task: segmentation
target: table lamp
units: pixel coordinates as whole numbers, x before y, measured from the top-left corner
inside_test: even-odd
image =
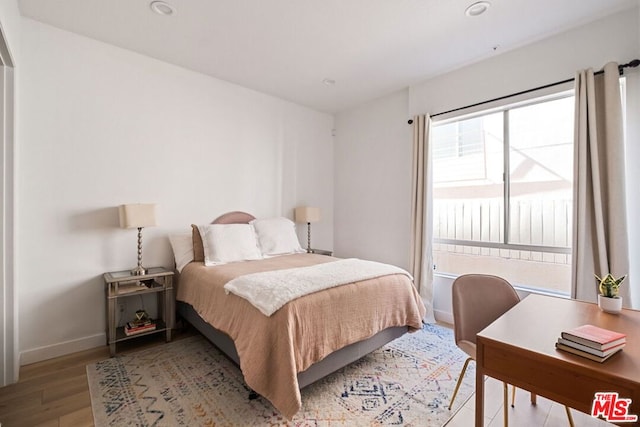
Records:
[[[137,267],[131,271],[131,275],[145,275],[147,270],[142,265],[142,227],[156,226],[155,211],[155,204],[127,204],[119,206],[119,211],[120,227],[125,228],[138,228]]]
[[[294,215],[295,221],[301,223],[307,223],[307,235],[308,239],[307,246],[307,252],[310,253],[311,249],[310,241],[311,239],[310,224],[314,222],[318,222],[320,219],[320,209],[316,207],[299,207],[295,208]]]

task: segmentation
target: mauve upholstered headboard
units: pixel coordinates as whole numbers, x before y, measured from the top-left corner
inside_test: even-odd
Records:
[[[234,211],[223,214],[211,222],[214,224],[246,224],[256,218],[253,215],[239,211]],[[192,225],[192,234],[194,257],[194,261],[199,262],[204,262],[204,249],[201,235],[196,225]]]
[[[229,212],[222,215],[212,221],[212,224],[245,224],[255,219],[254,216],[245,212],[237,211],[232,211],[234,212]]]

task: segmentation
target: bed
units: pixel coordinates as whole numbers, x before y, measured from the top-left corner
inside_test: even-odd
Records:
[[[402,274],[392,274],[344,284],[296,298],[267,316],[244,298],[226,290],[225,285],[237,278],[250,276],[262,272],[296,269],[334,267],[344,260],[328,256],[305,253],[292,253],[267,258],[209,266],[202,262],[190,262],[180,271],[177,287],[177,314],[190,323],[239,366],[249,388],[270,401],[277,410],[291,420],[301,407],[300,389],[345,366],[409,331],[421,329],[425,308],[410,278]],[[252,215],[242,212],[233,212],[217,217],[211,224],[247,224],[255,219]],[[194,244],[198,238],[194,231]]]

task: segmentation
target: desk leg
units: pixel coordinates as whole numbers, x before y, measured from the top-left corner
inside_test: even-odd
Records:
[[[476,356],[476,387],[475,394],[476,392],[475,413],[475,427],[484,427],[484,375],[482,367],[483,363],[482,357],[483,351],[482,345],[477,341]]]
[[[481,369],[476,368],[476,387],[475,394],[476,392],[475,413],[475,427],[483,427],[484,423],[484,376]]]

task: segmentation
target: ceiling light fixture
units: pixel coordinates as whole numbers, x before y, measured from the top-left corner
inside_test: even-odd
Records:
[[[465,15],[472,17],[478,16],[482,14],[488,10],[491,5],[492,4],[488,1],[479,1],[474,3],[467,7],[465,11]]]
[[[332,79],[328,78],[324,78],[322,81],[324,85],[330,86],[335,85],[336,81]]]
[[[173,15],[175,12],[175,8],[171,5],[170,4],[165,2],[165,1],[156,0],[151,2],[150,5],[151,10],[160,15],[169,16],[169,15]]]

